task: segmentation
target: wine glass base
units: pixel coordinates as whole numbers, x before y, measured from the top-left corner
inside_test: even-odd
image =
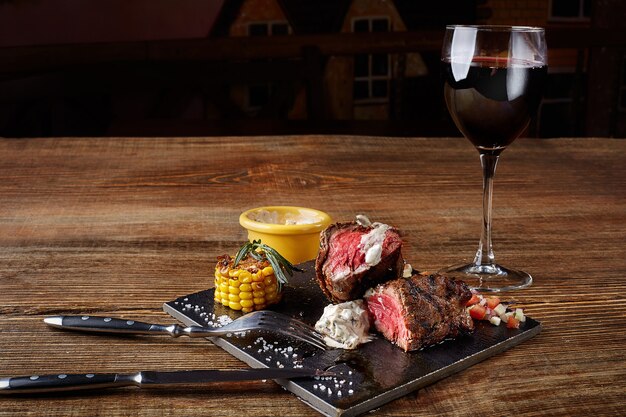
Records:
[[[442,269],[439,272],[453,278],[462,280],[468,284],[471,288],[483,292],[499,292],[525,288],[532,284],[532,276],[526,272],[510,269],[497,264],[479,265],[471,263],[464,265],[457,265]]]

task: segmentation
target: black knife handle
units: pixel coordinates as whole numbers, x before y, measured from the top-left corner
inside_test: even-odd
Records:
[[[70,374],[38,375],[0,378],[0,394],[22,394],[80,390],[85,389],[108,388],[130,386],[138,387],[156,385],[191,384],[201,384],[221,382],[270,379],[282,379],[319,376],[335,376],[333,372],[327,372],[316,369],[298,368],[260,368],[254,369],[221,370],[217,369],[170,371],[145,371],[134,373]]]
[[[78,390],[79,389],[89,389],[119,387],[134,385],[140,385],[141,381],[140,374],[126,374],[105,373],[101,374],[61,374],[24,376],[8,378],[0,378],[0,394],[21,394]]]
[[[61,329],[85,331],[132,334],[171,334],[174,329],[169,326],[147,323],[133,320],[129,320],[109,317],[83,315],[81,316],[60,316],[48,317],[44,319],[47,324]]]

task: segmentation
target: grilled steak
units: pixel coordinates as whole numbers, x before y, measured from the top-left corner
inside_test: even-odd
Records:
[[[349,223],[337,223],[330,226],[321,233],[320,249],[316,261],[316,275],[322,290],[329,299],[334,302],[344,302],[362,297],[366,290],[379,283],[396,278],[402,274],[403,260],[401,253],[402,242],[397,230],[385,224],[375,223],[365,226],[354,222]]]
[[[379,285],[365,295],[369,311],[374,319],[374,326],[385,338],[407,351],[416,350],[429,345],[473,331],[474,324],[465,307],[472,295],[467,285],[462,281],[458,281],[438,274],[424,275],[415,275],[407,279],[401,278]]]

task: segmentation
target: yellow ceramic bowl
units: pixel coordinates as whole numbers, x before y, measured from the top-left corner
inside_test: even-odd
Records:
[[[261,239],[262,242],[277,250],[283,256],[292,263],[296,264],[316,258],[319,249],[320,233],[332,222],[329,215],[321,211],[309,208],[289,206],[267,206],[247,210],[241,214],[239,220],[241,225],[248,230],[248,237],[249,241]]]

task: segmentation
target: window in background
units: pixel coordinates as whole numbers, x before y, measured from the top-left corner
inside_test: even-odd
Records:
[[[271,83],[265,83],[261,84],[253,84],[248,86],[247,103],[248,110],[258,110],[269,104],[271,99],[273,87]],[[290,28],[287,22],[281,21],[277,21],[273,22],[257,22],[248,24],[248,35],[252,37],[259,36],[271,36],[288,35],[290,32]]]
[[[248,26],[248,36],[265,36],[286,35],[290,33],[289,26],[287,22],[277,21],[279,22],[260,22],[250,23]]]
[[[588,21],[591,13],[591,0],[550,0],[549,17],[549,21]]]
[[[388,101],[389,93],[389,82],[391,77],[390,58],[388,54],[361,54],[354,57],[354,73],[353,96],[355,102],[384,102]],[[352,29],[354,33],[363,32],[390,32],[390,22],[388,17],[368,17],[366,18],[355,18],[352,22]]]

